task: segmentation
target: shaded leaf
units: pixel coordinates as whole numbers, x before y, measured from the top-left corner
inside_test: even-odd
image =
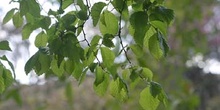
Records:
[[[1,41],[0,44],[0,50],[7,50],[11,51],[11,48],[9,46],[9,42],[7,41]]]
[[[39,56],[39,52],[37,52],[26,62],[25,66],[25,70],[26,74],[30,73],[31,70],[35,68],[34,67],[36,64],[38,60]]]
[[[30,23],[28,23],[25,25],[24,26],[22,30],[22,40],[28,39],[31,33],[36,29],[37,29],[37,26]]]
[[[100,14],[102,10],[106,5],[106,4],[102,2],[97,2],[99,3],[96,3],[92,6],[91,11],[91,15],[93,22],[93,26],[96,26],[99,20],[100,16]]]
[[[142,47],[136,44],[134,44],[129,46],[133,52],[138,58],[142,57],[144,53],[143,52],[143,48],[140,48]]]

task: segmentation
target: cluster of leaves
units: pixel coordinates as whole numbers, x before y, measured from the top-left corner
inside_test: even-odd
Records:
[[[167,27],[170,24],[174,17],[173,10],[163,7],[164,0],[112,0],[105,2],[98,2],[93,5],[91,5],[89,0],[59,0],[60,6],[58,10],[49,10],[46,16],[41,14],[41,6],[36,0],[19,0],[19,8],[13,8],[7,13],[3,20],[4,24],[12,19],[15,27],[22,27],[22,39],[26,40],[34,30],[39,29],[41,30],[35,39],[35,46],[40,49],[26,62],[25,69],[27,74],[34,70],[38,76],[43,74],[47,77],[54,76],[64,80],[68,77],[72,76],[79,81],[79,85],[82,82],[88,72],[95,73],[94,89],[98,95],[104,95],[108,89],[113,97],[117,98],[121,101],[126,101],[129,97],[129,83],[140,81],[146,82],[146,87],[140,94],[140,105],[147,110],[152,110],[156,109],[160,101],[166,105],[167,98],[161,86],[152,80],[153,74],[149,68],[131,64],[133,63],[128,58],[127,52],[130,47],[134,54],[138,57],[142,56],[145,49],[148,49],[153,56],[158,60],[167,55],[169,48],[165,39]],[[130,34],[136,42],[126,47],[123,44],[121,33],[123,20],[128,22],[129,26],[123,28],[128,28]],[[101,34],[98,34],[92,37],[91,41],[89,41],[84,26],[88,19],[92,18],[93,25],[94,27],[98,26]],[[116,63],[115,60],[120,54],[124,54],[127,59],[124,63],[128,65],[128,68],[121,68],[121,64]],[[119,38],[121,49],[119,52],[113,52],[115,45],[113,40],[113,39]],[[5,79],[5,83],[1,83],[7,86],[9,82],[4,74],[9,73],[9,72],[3,72],[2,79]],[[64,10],[70,6],[76,6],[74,10],[67,12]],[[83,42],[87,44],[87,46],[82,46]],[[83,41],[78,39],[83,36]],[[101,58],[97,57],[100,53]],[[0,90],[3,89],[1,85]]]

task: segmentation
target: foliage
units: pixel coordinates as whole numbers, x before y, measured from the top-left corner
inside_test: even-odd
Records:
[[[92,5],[91,5],[89,0],[84,1],[80,0],[59,0],[59,10],[49,10],[45,16],[41,14],[42,9],[39,3],[35,0],[18,0],[19,8],[14,8],[7,13],[3,20],[4,24],[12,19],[13,23],[16,28],[22,28],[22,39],[24,40],[29,39],[30,34],[37,29],[41,30],[35,39],[35,46],[39,49],[27,62],[25,66],[25,71],[27,75],[33,70],[39,75],[45,74],[46,77],[54,76],[65,81],[68,77],[72,76],[79,81],[80,85],[88,72],[95,73],[94,89],[98,95],[104,95],[109,88],[111,95],[121,101],[126,101],[129,97],[130,84],[138,79],[146,84],[144,89],[140,94],[140,105],[146,110],[151,109],[153,110],[157,108],[160,101],[166,105],[167,99],[166,95],[160,84],[153,81],[153,72],[147,67],[132,63],[128,56],[128,52],[130,48],[137,57],[143,57],[141,52],[148,50],[155,59],[159,60],[166,56],[169,50],[169,47],[166,40],[167,32],[167,28],[174,18],[173,10],[164,7],[164,0],[112,0],[105,2],[98,2]],[[2,64],[3,70],[0,85],[1,92],[12,83],[12,76],[9,70],[4,69]],[[92,40],[88,39],[88,35],[85,28],[85,25],[91,17],[94,27],[98,26],[100,33],[92,37]],[[124,29],[129,29],[129,33],[133,37],[134,42],[125,47],[122,32]],[[2,50],[10,50],[7,41],[2,41],[0,45]],[[115,59],[121,55],[124,55],[127,59],[121,63],[117,63]],[[76,8],[68,12],[64,9],[71,6],[75,6]],[[117,46],[113,41],[119,39],[120,45]],[[67,87],[67,94],[71,95],[70,93],[71,89]],[[123,21],[127,21],[127,25],[123,26]],[[125,77],[121,76],[121,72],[127,76]],[[3,59],[9,62],[7,58],[3,57]],[[120,48],[115,52],[116,48]],[[125,68],[121,67],[125,64]]]

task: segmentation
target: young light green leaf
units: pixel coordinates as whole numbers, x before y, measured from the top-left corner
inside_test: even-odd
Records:
[[[111,81],[110,86],[110,92],[112,96],[116,98],[120,101],[122,102],[127,100],[128,98],[128,91],[127,86],[123,81],[122,79],[118,77],[117,79]]]
[[[138,58],[142,57],[144,53],[143,52],[143,48],[140,48],[142,47],[136,44],[132,44],[131,46],[130,44],[130,47],[133,52]]]
[[[54,73],[56,75],[59,77],[63,75],[64,71],[64,67],[63,69],[64,65],[64,61],[61,63],[59,67],[58,66],[58,62],[57,64],[58,60],[54,59],[53,59],[50,65],[51,65],[51,69]]]
[[[108,87],[109,81],[109,75],[107,73],[103,72],[102,68],[99,66],[96,68],[95,75],[96,73],[96,77],[93,88],[94,88],[95,91],[98,95],[103,96],[106,92]]]
[[[99,41],[101,38],[101,36],[97,35],[95,35],[92,40],[90,44],[92,45],[90,46],[96,45],[94,46],[98,45]]]
[[[140,74],[139,74],[141,78],[148,81],[152,81],[153,75],[152,71],[149,69],[144,67],[144,69],[143,67]]]
[[[46,35],[43,31],[39,33],[36,37],[35,42],[35,46],[38,47],[45,47],[46,46],[48,37],[47,34]]]
[[[7,50],[11,51],[11,48],[9,46],[9,42],[7,41],[1,41],[0,44],[0,50]]]
[[[106,4],[102,2],[97,2],[99,3],[95,3],[92,7],[91,11],[91,15],[93,22],[93,26],[96,26],[99,20],[100,16],[100,14],[102,10],[106,5]]]
[[[102,54],[103,63],[106,67],[110,68],[114,63],[115,55],[114,54],[109,48],[105,47],[101,47],[101,56]]]
[[[150,53],[158,60],[163,57],[163,51],[161,50],[160,43],[158,39],[157,34],[154,34],[151,38],[150,36],[149,43],[148,42],[149,46],[148,45],[149,49]]]
[[[14,15],[14,11],[17,9],[14,8],[9,11],[7,13],[3,19],[3,24],[5,24],[12,19],[13,15]]]
[[[65,9],[73,3],[75,2],[72,0],[64,0],[62,6],[63,11]]]
[[[12,72],[11,74],[10,70],[4,68],[2,76],[4,80],[4,84],[6,88],[8,87],[12,84],[14,80],[12,76]]]
[[[157,20],[158,21],[150,21],[151,25],[155,28],[160,30],[160,32],[162,32],[165,37],[167,34],[167,24]]]
[[[160,101],[155,97],[152,96],[150,91],[150,87],[149,86],[147,87],[143,90],[142,91],[140,94],[140,96],[139,103],[144,110],[156,110],[158,106]]]
[[[36,25],[30,24],[32,23],[28,23],[25,25],[24,26],[22,30],[22,40],[28,39],[31,33],[36,29],[37,29]]]
[[[23,18],[21,17],[19,12],[16,12],[14,15],[12,21],[13,19],[13,23],[16,28],[18,28],[22,26],[23,22]]]
[[[109,34],[116,35],[118,31],[118,20],[116,16],[112,13],[109,11],[105,10],[101,15],[100,21],[99,24],[99,28],[102,34],[102,35]]]
[[[5,88],[4,79],[0,73],[0,95],[3,91],[4,93]],[[2,65],[1,64],[1,66],[2,66]]]
[[[79,62],[80,63],[76,63],[76,61],[74,65],[74,70],[72,74],[73,76],[77,81],[81,79],[80,78],[83,73],[83,64]]]

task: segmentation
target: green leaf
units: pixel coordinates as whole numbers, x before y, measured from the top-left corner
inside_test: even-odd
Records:
[[[142,11],[140,11],[133,13],[131,16],[129,22],[130,20],[131,29],[129,30],[134,32],[132,32],[133,34],[133,36],[136,43],[141,46],[143,45],[143,41],[147,30],[149,29],[148,22],[148,17],[147,13]]]
[[[165,106],[166,106],[167,102],[167,97],[164,91],[159,83],[155,82],[151,82],[150,85],[150,91],[153,97],[158,99],[161,103],[162,101]]]
[[[96,76],[93,88],[94,88],[95,91],[98,95],[103,96],[106,92],[108,87],[109,81],[109,75],[107,73],[103,72],[102,68],[99,66],[97,67],[95,72]]]
[[[74,70],[72,74],[74,78],[78,81],[79,81],[81,76],[83,73],[83,64],[79,62],[76,63],[75,61]]]
[[[150,48],[148,47],[149,45],[149,40],[153,35],[157,33],[155,29],[155,27],[154,29],[151,25],[150,27],[146,33],[144,39],[144,45],[146,48]]]
[[[16,28],[18,28],[22,26],[23,22],[23,18],[21,17],[19,12],[16,12],[14,15],[12,21],[13,19],[13,23]]]
[[[0,94],[4,92],[5,88],[4,79],[0,73]],[[1,66],[2,66],[2,65],[1,64]]]
[[[36,29],[37,29],[37,26],[33,24],[29,23],[28,23],[25,25],[24,26],[22,30],[22,40],[28,39],[31,33]]]
[[[101,47],[101,56],[102,54],[103,63],[106,67],[110,68],[114,63],[115,55],[114,54],[109,48],[105,47]]]
[[[141,78],[148,81],[152,81],[153,75],[152,71],[150,69],[143,67],[145,68],[142,68],[140,75]]]
[[[46,46],[48,37],[47,34],[46,35],[43,31],[39,33],[36,37],[35,42],[35,46],[38,47],[45,47]]]
[[[139,103],[144,110],[156,110],[158,106],[160,101],[155,97],[152,96],[150,91],[150,87],[149,86],[147,87],[143,90],[142,91],[140,94],[140,96]]]
[[[43,73],[47,73],[50,68],[51,60],[50,61],[51,57],[50,59],[51,56],[41,53],[40,52],[38,60],[40,67],[39,71],[36,71],[37,76],[38,75],[42,75]]]
[[[40,17],[40,10],[41,12],[39,5],[36,1],[37,0],[21,0],[20,4],[20,8],[21,16],[26,15],[28,13],[29,13],[33,16],[36,17]]]
[[[102,44],[106,46],[107,47],[115,47],[115,46],[112,40],[114,37],[113,35],[109,34],[105,34],[103,39]]]
[[[138,58],[142,57],[144,53],[143,52],[143,48],[140,46],[136,44],[133,44],[129,46],[133,52]]]
[[[14,15],[14,11],[17,9],[14,8],[12,9],[6,13],[5,17],[3,19],[3,24],[5,24],[12,19],[13,15]]]
[[[173,10],[169,9],[164,8],[166,7],[159,6],[155,8],[150,15],[150,21],[158,20],[163,22],[167,24],[165,25],[168,25],[172,22],[174,18],[174,14]]]
[[[14,80],[12,76],[12,74],[9,70],[4,68],[2,76],[4,80],[4,84],[6,88],[10,86],[13,82]]]
[[[15,70],[13,65],[11,61],[9,61],[7,57],[4,55],[1,57],[0,58],[2,60],[3,60],[7,61],[9,65],[13,72],[15,78]]]
[[[80,12],[77,12],[76,16],[81,20],[87,20],[88,18],[87,12],[82,10],[78,11]]]
[[[86,11],[87,10],[87,6],[84,4],[83,0],[77,0],[77,5],[82,9],[80,10]]]
[[[65,9],[69,6],[75,2],[72,0],[64,0],[62,6],[63,11]]]
[[[169,52],[169,47],[166,40],[165,40],[163,36],[159,31],[158,33],[158,38],[160,43],[160,47],[164,54],[164,56],[167,56],[168,50]]]
[[[160,32],[162,32],[165,37],[167,34],[167,25],[164,23],[160,21],[150,21],[151,25],[155,28],[160,30]]]
[[[101,38],[101,36],[97,35],[95,35],[92,39],[90,44],[92,45],[90,46],[95,46],[93,45],[97,46],[99,42],[99,41]]]
[[[109,34],[116,35],[118,31],[118,20],[116,16],[112,13],[109,11],[105,10],[101,15],[100,21],[99,24],[99,28],[102,34],[102,35]]]
[[[37,62],[39,57],[39,52],[37,52],[26,62],[25,66],[25,70],[26,74],[31,73],[29,72],[33,69]]]
[[[0,50],[7,50],[11,51],[11,48],[9,46],[9,42],[7,41],[1,41],[0,44]]]
[[[93,25],[96,26],[99,20],[100,16],[100,14],[102,10],[106,5],[106,4],[102,2],[97,2],[99,3],[96,3],[92,6],[91,11],[91,16],[93,21]]]
[[[39,24],[40,27],[47,30],[49,27],[51,23],[51,21],[50,17],[46,17],[42,16],[44,17],[40,19]]]
[[[150,36],[149,43],[148,42],[149,46],[148,45],[149,49],[150,53],[158,60],[162,58],[163,56],[164,55],[162,49],[161,51],[160,43],[158,39],[158,38],[157,34],[154,34],[151,38]]]
[[[50,65],[51,65],[51,69],[54,73],[56,75],[59,77],[61,77],[63,75],[64,71],[64,62],[63,60],[61,64],[58,68],[58,61],[59,60],[53,59]]]
[[[112,96],[118,99],[118,100],[123,102],[127,100],[128,98],[128,91],[127,86],[124,81],[120,78],[119,77],[116,79],[111,81],[110,86],[110,92]]]

